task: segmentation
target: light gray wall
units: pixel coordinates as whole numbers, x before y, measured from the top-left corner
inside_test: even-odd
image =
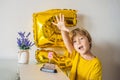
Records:
[[[82,25],[90,32],[93,39],[93,53],[101,59],[103,66],[103,80],[119,80],[120,78],[120,42],[119,44],[120,38],[119,36],[120,32],[120,0],[0,0],[0,37],[1,35],[0,42],[0,59],[17,59],[17,54],[18,48],[16,42],[17,32],[19,31],[23,31],[23,30],[27,32],[28,31],[32,32],[32,23],[33,25],[32,19],[32,15],[34,12],[38,12],[50,9],[60,8],[61,9],[67,8],[70,9],[76,9],[78,12],[78,20],[80,25]],[[31,53],[31,59],[34,59],[34,52],[36,49],[35,45],[30,51]],[[33,33],[31,36],[31,39],[33,39]]]

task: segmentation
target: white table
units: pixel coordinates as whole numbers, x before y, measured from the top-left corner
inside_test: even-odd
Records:
[[[56,73],[52,73],[40,71],[40,67],[42,67],[42,65],[32,64],[20,64],[19,66],[19,70],[20,80],[69,80],[69,78],[64,74],[66,73],[63,73],[56,65],[56,68],[58,72]]]
[[[0,59],[0,80],[16,80],[17,76],[16,74],[17,70],[17,60],[15,59]]]

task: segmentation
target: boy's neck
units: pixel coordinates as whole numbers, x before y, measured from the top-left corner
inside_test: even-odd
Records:
[[[80,56],[87,60],[93,60],[91,59],[95,58],[95,57],[90,51],[87,53]]]

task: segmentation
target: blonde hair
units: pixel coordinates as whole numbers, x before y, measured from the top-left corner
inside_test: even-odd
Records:
[[[73,42],[73,38],[78,34],[82,35],[87,37],[87,38],[90,43],[90,49],[92,46],[92,39],[89,33],[86,29],[81,28],[77,28],[73,30],[72,30],[70,34],[72,42]]]

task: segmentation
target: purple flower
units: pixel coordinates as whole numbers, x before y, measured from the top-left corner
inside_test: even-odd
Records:
[[[23,32],[18,32],[19,37],[17,37],[17,43],[19,48],[24,50],[29,49],[35,44],[31,41],[30,41],[28,37],[29,37],[31,33],[29,32],[26,36],[25,34],[27,33]]]

